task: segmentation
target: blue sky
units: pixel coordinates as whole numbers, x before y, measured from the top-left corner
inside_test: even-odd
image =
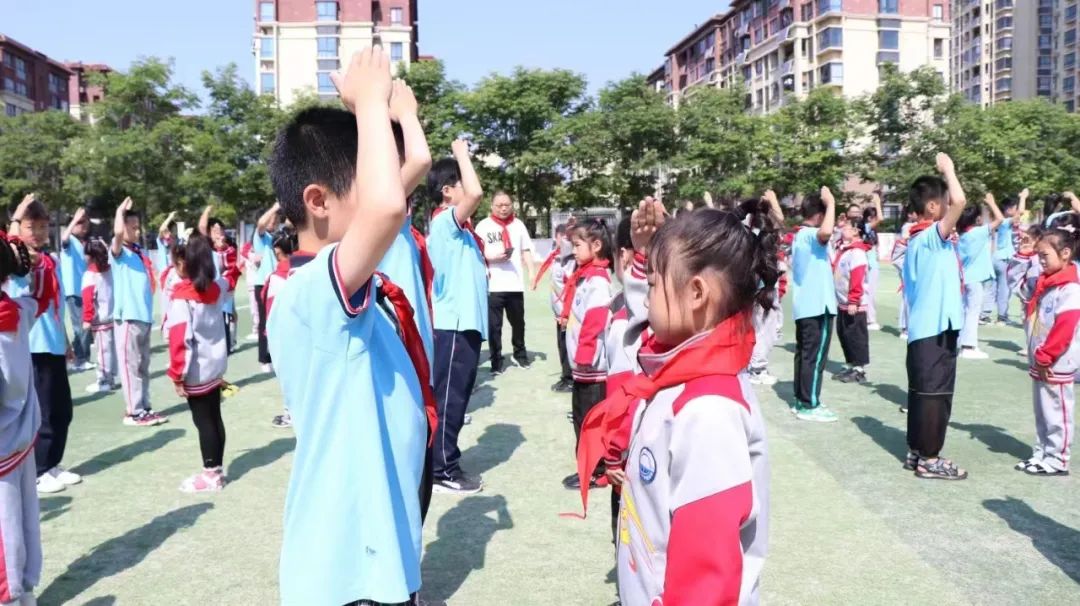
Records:
[[[666,2],[639,0],[420,0],[420,52],[437,56],[445,61],[450,77],[472,84],[491,72],[508,72],[518,65],[547,68],[564,67],[585,74],[592,90],[636,71],[646,73],[661,64],[662,53],[695,26],[728,6],[724,0],[670,0]],[[234,61],[250,82],[254,67],[252,52],[253,0],[0,0],[0,32],[57,59],[103,62],[122,69],[141,56],[173,57],[177,81],[201,92],[200,73]]]

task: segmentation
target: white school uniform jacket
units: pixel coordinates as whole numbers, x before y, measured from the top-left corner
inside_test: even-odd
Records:
[[[641,347],[651,334],[647,321],[647,315],[637,314],[632,317],[627,304],[633,300],[642,310],[648,293],[645,271],[645,259],[643,255],[635,254],[633,265],[626,272],[629,277],[624,276],[623,291],[614,296],[609,306],[609,320],[605,340],[608,363],[608,374],[605,389],[607,397],[616,394],[621,386],[638,372],[637,356]],[[632,407],[616,435],[609,438],[608,447],[605,463],[610,467],[622,467],[628,445],[632,422],[636,407]]]
[[[551,308],[556,318],[560,317],[562,313],[563,303],[563,296],[565,289],[566,280],[573,274],[576,267],[576,262],[572,254],[564,255],[561,252],[559,256],[553,263],[551,269]]]
[[[1057,384],[1071,384],[1080,370],[1080,338],[1077,331],[1080,326],[1080,283],[1070,282],[1060,286],[1048,288],[1039,298],[1036,310],[1027,320],[1028,347],[1030,366],[1029,374],[1038,380],[1037,365],[1050,367],[1048,383]]]
[[[99,271],[96,267],[90,266],[84,274],[82,281],[83,322],[90,323],[92,332],[101,332],[113,329],[113,287],[111,270],[107,269],[103,272]]]
[[[27,456],[31,455],[40,425],[40,410],[34,385],[29,338],[29,332],[37,317],[38,304],[31,296],[12,298],[0,291],[0,477],[4,477],[19,466]]]
[[[1022,302],[1026,304],[1030,299],[1034,292],[1035,285],[1039,276],[1042,272],[1041,261],[1036,253],[1022,253],[1018,251],[1009,260],[1006,271],[1006,280],[1011,290],[1016,291]]]
[[[605,332],[608,323],[609,305],[612,297],[610,276],[606,263],[602,264],[594,262],[578,280],[567,323],[566,332],[567,354],[571,361],[572,376],[575,381],[586,383],[601,383],[607,379],[607,362]]]
[[[165,328],[169,344],[170,362],[167,374],[174,383],[182,383],[189,395],[204,395],[219,387],[227,368],[226,331],[222,308],[230,283],[222,277],[212,283],[204,292],[199,293],[190,281],[184,279],[174,289],[170,302]]]
[[[859,311],[866,311],[869,300],[870,285],[868,272],[869,260],[866,247],[858,246],[842,248],[838,253],[834,265],[834,283],[838,306],[845,309],[852,304],[858,305]]]

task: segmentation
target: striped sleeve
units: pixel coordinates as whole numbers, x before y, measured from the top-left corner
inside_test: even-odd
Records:
[[[592,276],[586,279],[586,284],[582,285],[585,292],[585,298],[584,303],[585,311],[580,329],[577,347],[573,355],[575,366],[596,368],[604,354],[603,340],[610,312],[609,306],[611,298],[610,281],[603,277]]]
[[[187,375],[192,362],[194,338],[190,306],[184,300],[174,299],[170,301],[166,322],[164,328],[168,340],[169,362],[167,374],[174,383],[183,383]]]
[[[93,272],[86,272],[83,276],[81,298],[82,296],[82,322],[87,323],[93,323],[96,316],[96,306],[97,308],[96,296],[98,277],[100,275]]]
[[[337,255],[338,249],[336,245],[327,257],[328,261],[329,279],[334,295],[346,317],[351,319],[359,316],[370,305],[371,277],[356,293],[348,293],[338,268]]]

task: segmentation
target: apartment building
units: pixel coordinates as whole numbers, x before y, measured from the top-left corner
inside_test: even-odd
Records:
[[[389,53],[395,69],[418,59],[417,0],[254,0],[255,28],[253,49],[256,59],[255,86],[260,93],[274,95],[281,105],[289,105],[301,94],[316,94],[323,98],[335,98],[337,94],[329,76],[356,52],[379,41]]]
[[[34,112],[52,109],[69,111],[69,80],[73,74],[65,65],[0,33],[0,102],[6,116],[14,116],[26,112]]]
[[[895,63],[904,72],[929,64],[948,82],[950,32],[948,0],[735,0],[728,11],[711,18],[666,52],[662,83],[655,71],[650,81],[669,94],[672,104],[701,84],[728,88],[745,82],[748,110],[770,113],[783,105],[787,99],[803,97],[815,88],[825,87],[852,98],[877,89],[881,65]]]
[[[953,90],[970,101],[985,106],[998,102],[1039,97],[1052,98],[1054,90],[1054,0],[953,0]]]
[[[1080,51],[1078,40],[1078,8],[1080,0],[1062,0],[1055,2],[1039,0],[1038,16],[1041,27],[1047,12],[1052,13],[1051,21],[1054,25],[1054,47],[1055,51],[1052,61],[1054,72],[1052,83],[1055,91],[1054,98],[1063,104],[1068,111],[1075,112],[1080,101],[1080,91],[1077,87],[1077,79],[1078,71],[1077,56]],[[1044,7],[1044,3],[1052,6]]]
[[[108,74],[113,70],[106,64],[85,64],[81,62],[68,62],[64,64],[72,74],[68,82],[69,110],[72,116],[85,122],[93,122],[92,116],[88,110],[89,106],[101,100],[105,93],[104,89],[100,84],[91,82],[90,75],[95,74]]]

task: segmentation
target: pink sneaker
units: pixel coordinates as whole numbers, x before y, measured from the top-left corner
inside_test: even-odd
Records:
[[[220,492],[224,487],[225,481],[223,473],[220,467],[213,469],[204,469],[203,471],[184,480],[180,486],[181,491],[187,493]]]

